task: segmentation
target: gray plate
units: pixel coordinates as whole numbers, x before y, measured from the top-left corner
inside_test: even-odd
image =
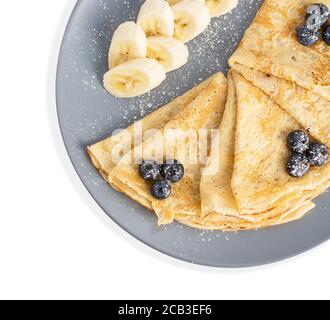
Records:
[[[191,55],[188,65],[168,75],[167,79],[163,85],[149,94],[135,99],[125,100],[117,99],[106,93],[102,86],[102,76],[106,71],[108,46],[114,30],[122,22],[135,19],[142,0],[80,0],[77,4],[67,28],[59,60],[57,79],[57,100],[59,121],[67,150],[75,168],[83,183],[97,202],[111,218],[129,233],[146,244],[168,255],[187,261],[208,266],[223,267],[246,267],[270,263],[299,254],[329,239],[330,233],[330,216],[327,211],[328,195],[323,195],[317,202],[317,209],[300,221],[264,230],[227,234],[220,232],[204,232],[175,224],[161,228],[156,227],[156,218],[136,203],[116,192],[103,181],[91,164],[86,154],[86,146],[109,136],[116,128],[124,128],[153,110],[158,106],[164,104],[215,72],[220,70],[226,72],[228,68],[227,61],[258,9],[262,1],[240,0],[240,5],[234,12],[222,18],[214,19],[207,31],[189,44]]]

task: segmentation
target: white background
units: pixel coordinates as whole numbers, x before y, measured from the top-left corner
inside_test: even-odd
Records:
[[[20,298],[51,299],[55,298],[118,299],[190,299],[285,298],[295,299],[304,298],[330,298],[330,242],[294,259],[269,266],[245,270],[220,270],[191,265],[165,256],[150,249],[127,234],[113,223],[93,201],[79,181],[66,155],[60,136],[55,112],[54,89],[55,68],[59,45],[65,26],[75,0],[18,0],[14,1],[2,1],[0,11],[0,82],[0,131],[1,135],[0,214],[0,298]]]

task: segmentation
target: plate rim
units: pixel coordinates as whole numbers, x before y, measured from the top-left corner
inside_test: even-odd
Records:
[[[77,0],[67,21],[65,29],[62,35],[62,39],[60,43],[60,49],[58,54],[55,78],[55,91],[56,113],[60,133],[68,157],[73,167],[75,173],[95,203],[100,207],[107,217],[111,219],[117,226],[136,240],[156,251],[161,253],[166,256],[171,258],[175,261],[178,260],[189,264],[190,265],[197,265],[203,267],[218,269],[242,269],[260,267],[286,261],[308,252],[316,248],[330,240],[330,231],[328,236],[314,242],[293,254],[287,254],[280,257],[261,262],[240,263],[236,265],[232,263],[211,263],[200,261],[192,261],[188,259],[170,252],[160,247],[153,245],[151,241],[148,241],[132,231],[129,230],[113,216],[109,215],[104,207],[95,197],[79,173],[77,167],[69,150],[67,141],[66,140],[63,125],[60,119],[59,87],[60,77],[60,66],[62,61],[64,44],[67,39],[69,30],[73,22],[74,17],[83,1],[81,0]],[[263,230],[256,230],[256,232],[260,232]]]

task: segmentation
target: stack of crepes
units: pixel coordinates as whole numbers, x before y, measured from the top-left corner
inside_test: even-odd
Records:
[[[189,226],[204,229],[231,231],[256,229],[289,222],[300,218],[315,206],[311,201],[329,187],[330,175],[330,161],[322,167],[313,167],[304,178],[291,178],[284,167],[290,153],[286,144],[288,134],[295,130],[306,130],[313,138],[330,146],[330,49],[324,42],[310,48],[301,46],[296,39],[295,30],[305,19],[304,9],[313,1],[295,0],[266,0],[230,61],[231,70],[228,74],[228,81],[221,72],[165,106],[160,108],[120,134],[109,138],[88,148],[93,163],[106,180],[116,189],[122,192],[157,214],[160,225],[178,221]],[[150,184],[140,177],[134,159],[138,155],[142,159],[146,150],[158,150],[155,158],[159,161],[166,159],[167,151],[172,149],[176,159],[183,163],[185,170],[185,177],[173,186],[172,196],[165,200],[155,200],[150,193]],[[177,147],[177,137],[171,133],[173,128],[196,133],[197,139]],[[201,143],[205,144],[208,157],[197,156],[198,161],[188,161],[197,157],[194,152],[201,149]],[[207,139],[200,136],[201,129],[208,132]],[[118,162],[113,159],[114,152],[120,154]],[[136,136],[135,127],[141,128]],[[146,135],[150,128],[154,130]],[[159,150],[159,145],[166,146]]]

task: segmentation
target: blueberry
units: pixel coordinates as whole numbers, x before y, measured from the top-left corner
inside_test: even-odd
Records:
[[[325,27],[323,31],[323,38],[325,42],[329,45],[330,45],[330,25],[329,25]]]
[[[307,12],[307,25],[316,28],[320,28],[325,25],[330,17],[330,11],[329,9],[326,5],[318,3],[312,5],[308,7]]]
[[[159,200],[163,200],[168,198],[171,194],[172,193],[172,189],[170,184],[171,183],[166,180],[156,180],[151,187],[151,193],[153,197]]]
[[[317,5],[311,5],[307,10],[307,17],[306,26],[310,29],[316,30],[320,30],[323,24],[322,21],[321,10],[319,6]]]
[[[159,176],[160,170],[160,166],[154,161],[143,161],[141,165],[140,163],[139,169],[139,173],[142,178],[149,181],[156,180]]]
[[[179,181],[183,178],[184,174],[184,168],[182,164],[176,160],[169,160],[161,166],[160,173],[163,178],[171,182],[175,182],[174,183]]]
[[[295,131],[293,131],[293,132],[289,134],[287,141],[288,145],[291,149],[293,151],[297,153],[303,153],[308,150],[309,146],[309,139],[308,135],[304,132],[299,130]]]
[[[307,152],[307,157],[309,161],[312,166],[321,166],[325,164],[328,161],[329,157],[329,151],[327,146],[321,143],[312,143],[309,148]]]
[[[308,172],[310,168],[310,164],[306,154],[294,153],[295,154],[291,155],[287,162],[286,169],[287,169],[287,173],[292,177],[299,178],[297,177],[302,177]]]
[[[301,44],[304,46],[311,46],[318,42],[320,40],[321,36],[321,34],[319,30],[314,30],[309,28],[305,25],[301,26],[297,29],[297,36],[300,43]]]

